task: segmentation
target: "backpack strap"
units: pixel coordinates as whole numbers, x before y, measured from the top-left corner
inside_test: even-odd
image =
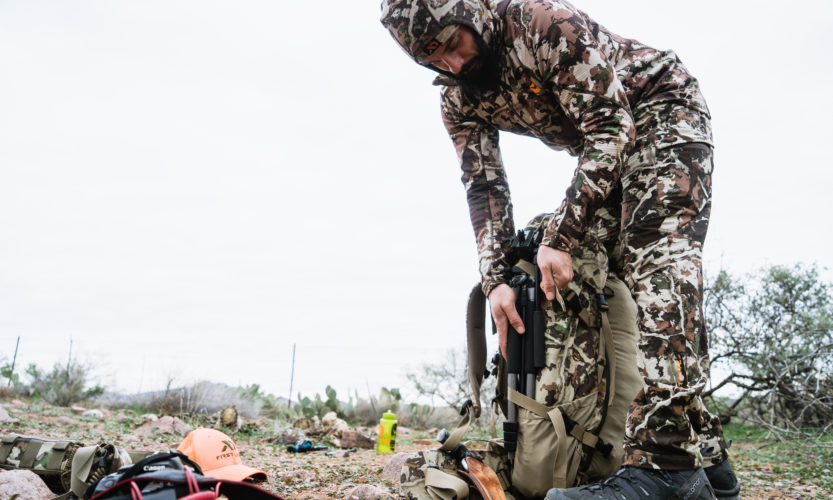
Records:
[[[2,441],[0,441],[0,464],[5,464],[11,453],[13,447],[16,440],[19,436],[18,434],[11,434],[2,437]]]
[[[486,352],[485,321],[486,297],[479,282],[471,290],[467,304],[466,318],[468,364],[468,379],[471,391],[470,399],[475,419],[481,415],[480,397],[480,390],[486,370]]]
[[[449,437],[444,442],[440,449],[441,451],[448,452],[456,448],[461,441],[466,432],[467,432],[470,425],[473,411],[469,411],[464,408],[464,414],[457,427],[451,432]]]
[[[448,500],[459,499],[468,497],[469,489],[468,483],[456,476],[445,472],[438,468],[432,467],[425,468],[425,487],[432,500]]]
[[[607,443],[597,435],[587,430],[582,425],[575,421],[561,409],[549,407],[517,391],[510,389],[509,394],[509,400],[543,418],[553,419],[552,413],[556,410],[562,415],[559,418],[564,427],[565,431],[564,436],[569,435],[585,445],[601,452],[608,457],[612,450],[612,445]]]

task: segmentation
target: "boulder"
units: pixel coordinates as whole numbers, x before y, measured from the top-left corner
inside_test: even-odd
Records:
[[[370,437],[355,430],[344,430],[338,445],[342,448],[357,448],[372,449],[374,446],[374,442]]]
[[[302,430],[305,434],[315,436],[323,434],[324,430],[318,417],[319,416],[314,416],[311,418],[303,418],[296,420],[292,427]]]
[[[28,470],[19,469],[0,472],[0,500],[9,500],[13,498],[31,500],[47,500],[51,499],[55,496],[39,476]]]
[[[186,436],[193,428],[178,418],[169,416],[165,416],[154,421],[149,422],[136,429],[133,434],[137,436],[149,436],[157,434],[179,435]]]
[[[406,460],[414,454],[411,453],[397,453],[387,461],[381,474],[382,479],[386,479],[395,483],[399,483],[403,466]]]
[[[276,428],[275,431],[276,437],[269,439],[271,443],[282,445],[294,445],[304,438],[305,440],[305,433],[299,429],[282,427],[284,428]]]

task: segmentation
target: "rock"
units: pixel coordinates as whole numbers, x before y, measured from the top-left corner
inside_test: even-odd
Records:
[[[414,441],[413,439],[413,444],[418,445],[427,445],[438,444],[437,441],[430,439],[415,439]]]
[[[94,418],[99,419],[103,419],[104,417],[104,413],[100,410],[96,409],[92,409],[83,412],[81,416]]]
[[[55,419],[55,423],[68,426],[71,425],[77,425],[78,423],[69,417],[65,416],[60,416]]]
[[[330,434],[338,438],[340,438],[343,431],[350,428],[348,424],[343,420],[337,417],[336,412],[328,412],[321,420],[322,429],[325,434]]]
[[[221,411],[220,416],[218,423],[221,426],[231,429],[237,429],[239,425],[239,416],[235,405],[230,406]]]
[[[335,423],[338,418],[336,412],[330,411],[321,418],[321,423],[325,430],[329,430]]]
[[[330,431],[332,435],[338,438],[342,437],[344,431],[350,430],[349,425],[345,421],[341,419],[337,419]]]
[[[152,413],[146,413],[148,414],[144,414],[139,417],[139,424],[141,425],[158,420],[159,418],[158,416]]]
[[[398,426],[397,427],[397,436],[404,435],[408,435],[412,433],[412,429],[404,427]]]
[[[299,429],[293,428],[279,428],[275,430],[277,436],[269,440],[271,443],[285,445],[294,445],[306,437],[305,436],[304,432]]]
[[[381,474],[381,479],[387,479],[398,484],[400,480],[402,469],[406,460],[414,454],[411,453],[397,453],[387,461]]]
[[[376,486],[368,485],[358,485],[348,490],[344,498],[351,500],[380,500],[392,498],[393,494],[388,489]]]
[[[13,498],[29,500],[47,500],[52,499],[55,495],[38,476],[29,470],[18,469],[0,472],[0,500],[9,500]]]
[[[17,419],[11,417],[8,412],[4,407],[0,406],[0,423],[12,423],[17,421]]]
[[[156,434],[181,435],[185,437],[193,428],[178,418],[169,416],[165,416],[157,420],[146,423],[134,431],[134,435],[139,436],[148,436]]]
[[[21,400],[17,399],[15,399],[10,402],[14,405],[19,406],[20,406],[24,404]]]
[[[314,473],[309,470],[305,469],[294,469],[296,470],[285,471],[278,474],[279,478],[279,482],[289,485],[290,484],[302,483],[308,481],[314,477]]]
[[[88,410],[86,408],[75,405],[74,405],[69,408],[74,412],[74,413],[79,415],[82,414]]]
[[[324,431],[319,419],[316,415],[311,418],[302,418],[297,420],[292,427],[303,430],[305,434],[314,436],[323,434]]]
[[[358,448],[371,449],[375,446],[373,440],[369,437],[355,430],[344,430],[342,434],[339,445],[342,448]]]
[[[355,447],[350,449],[344,450],[336,450],[332,452],[328,452],[327,454],[328,456],[332,456],[338,458],[345,458],[349,456],[350,454],[355,452],[356,451]]]

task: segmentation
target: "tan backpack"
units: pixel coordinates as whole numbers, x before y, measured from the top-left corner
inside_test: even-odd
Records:
[[[607,255],[598,240],[589,239],[573,253],[574,278],[565,293],[552,302],[542,301],[541,306],[544,316],[545,366],[536,374],[532,398],[507,387],[505,362],[498,363],[498,389],[493,414],[499,409],[507,416],[507,403],[517,406],[517,440],[513,458],[510,462],[511,491],[526,497],[542,497],[552,487],[565,488],[594,482],[614,472],[620,466],[627,408],[642,385],[636,369],[638,331],[636,325],[636,307],[625,284],[615,276],[607,273]],[[480,416],[480,388],[486,368],[485,299],[478,284],[470,295],[467,316],[469,360],[469,377],[474,416]],[[532,220],[526,230],[537,230],[547,225],[552,214],[544,214]],[[520,261],[513,272],[534,275],[532,263]]]

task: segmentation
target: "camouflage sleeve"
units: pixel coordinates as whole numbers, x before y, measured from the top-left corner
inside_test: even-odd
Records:
[[[463,101],[458,88],[444,87],[442,95],[442,113],[445,126],[454,144],[462,170],[462,180],[466,193],[472,226],[475,234],[483,290],[486,296],[499,284],[507,282],[510,268],[507,258],[508,240],[514,234],[514,226],[509,188],[499,150],[497,129],[476,119]]]
[[[506,14],[507,29],[512,36],[515,51],[521,64],[531,69],[544,83],[544,91],[552,92],[563,110],[584,136],[583,151],[578,160],[578,165],[565,197],[552,222],[544,234],[543,243],[554,248],[569,251],[580,243],[591,224],[595,210],[602,204],[618,181],[627,150],[634,140],[635,128],[624,88],[581,13],[566,2],[534,0],[513,2]]]

